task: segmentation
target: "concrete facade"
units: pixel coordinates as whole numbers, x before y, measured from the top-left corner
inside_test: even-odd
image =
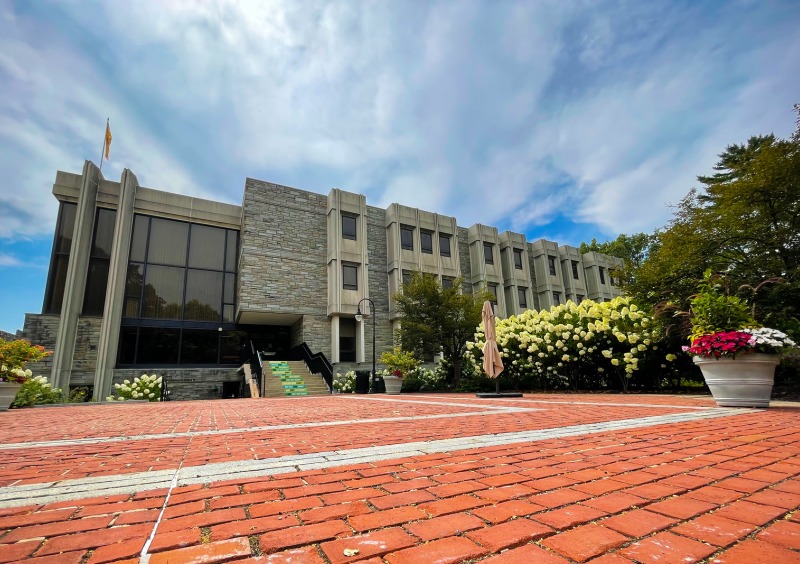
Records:
[[[304,343],[314,352],[321,352],[339,369],[372,367],[374,333],[376,357],[393,346],[400,320],[391,296],[402,290],[403,280],[413,271],[432,273],[444,284],[461,277],[464,291],[489,290],[497,296],[496,313],[500,318],[581,298],[607,300],[621,294],[613,283],[612,272],[622,261],[593,252],[581,256],[578,249],[543,240],[529,242],[524,235],[486,225],[458,226],[456,218],[397,204],[384,209],[367,205],[366,196],[333,188],[327,196],[247,177],[241,207],[141,187],[132,171],[124,170],[120,182],[107,181],[95,165],[87,161],[81,175],[58,171],[52,192],[61,203],[77,206],[60,313],[27,314],[24,336],[56,352],[39,367],[59,386],[93,385],[96,399],[110,394],[113,384],[143,373],[168,375],[174,399],[219,397],[223,384],[236,381],[235,358],[225,355],[225,365],[180,366],[178,361],[162,364],[121,362],[131,348],[121,327],[143,339],[144,332],[174,331],[182,351],[198,334],[221,339],[282,327],[286,348]],[[142,273],[154,259],[139,258],[135,218],[160,218],[189,225],[187,232],[213,227],[238,234],[238,247],[226,242],[224,280],[235,280],[235,289],[225,290],[224,307],[232,306],[231,316],[207,307],[216,317],[195,320],[176,314],[152,315],[129,311],[130,288],[144,286],[143,300],[155,298],[169,302],[157,278],[130,279],[140,261]],[[116,210],[102,316],[82,313],[97,209]],[[190,274],[193,267],[160,266],[156,261],[151,268]],[[218,359],[223,360],[223,340],[219,341]],[[55,278],[52,266],[48,294]],[[189,282],[183,287],[188,301]],[[358,322],[356,313],[367,314]]]

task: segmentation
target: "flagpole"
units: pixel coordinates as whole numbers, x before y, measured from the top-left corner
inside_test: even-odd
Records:
[[[110,118],[107,118],[107,127],[105,131],[104,132],[103,139],[104,137],[103,146],[101,152],[100,164],[99,168],[101,172],[102,171],[103,159],[105,152],[107,140],[106,131],[108,131],[108,129],[110,125]]]

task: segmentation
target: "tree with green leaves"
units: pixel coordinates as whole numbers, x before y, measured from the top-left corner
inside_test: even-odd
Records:
[[[474,294],[463,293],[461,279],[455,280],[451,288],[443,288],[435,274],[414,272],[402,291],[393,296],[398,311],[401,315],[400,340],[402,349],[413,352],[416,357],[422,359],[430,359],[441,352],[447,365],[452,367],[452,373],[448,375],[448,383],[454,386],[458,385],[467,348],[466,343],[472,340],[476,329],[481,324],[481,309],[484,301],[494,299],[490,292],[478,292]]]
[[[632,235],[621,234],[614,240],[599,243],[593,238],[590,244],[582,242],[579,248],[581,255],[592,251],[623,259],[623,270],[612,272],[623,287],[631,283],[636,271],[646,259],[656,239],[656,234],[637,233]]]
[[[725,274],[733,288],[740,288],[740,294],[753,304],[755,317],[762,323],[791,332],[800,331],[800,175],[800,135],[796,134],[790,139],[780,139],[772,135],[751,137],[745,144],[728,146],[720,156],[713,175],[697,177],[702,187],[692,190],[675,208],[673,218],[667,226],[654,234],[645,258],[623,281],[624,291],[651,305],[669,301],[685,309],[706,269]],[[601,249],[609,254],[624,254],[622,247]]]

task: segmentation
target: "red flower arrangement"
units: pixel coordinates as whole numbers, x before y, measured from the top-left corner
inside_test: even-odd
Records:
[[[394,371],[390,374],[393,376],[401,378],[403,377],[403,373],[401,369],[400,371],[399,369]]]
[[[753,339],[753,335],[742,331],[725,331],[701,336],[692,341],[691,347],[684,347],[684,350],[690,354],[705,357],[734,357],[740,353],[749,353],[755,351]]]

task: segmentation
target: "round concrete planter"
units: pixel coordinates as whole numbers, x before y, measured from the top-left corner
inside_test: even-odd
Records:
[[[386,394],[393,395],[397,395],[401,393],[402,383],[402,378],[400,377],[389,375],[383,376],[385,384]]]
[[[773,354],[751,353],[737,356],[736,358],[719,358],[694,356],[692,361],[700,367],[707,384],[717,404],[724,407],[752,407],[765,408],[769,406],[774,379],[775,368],[779,362],[779,356]]]
[[[22,384],[9,382],[0,382],[0,411],[4,411],[8,410]]]

